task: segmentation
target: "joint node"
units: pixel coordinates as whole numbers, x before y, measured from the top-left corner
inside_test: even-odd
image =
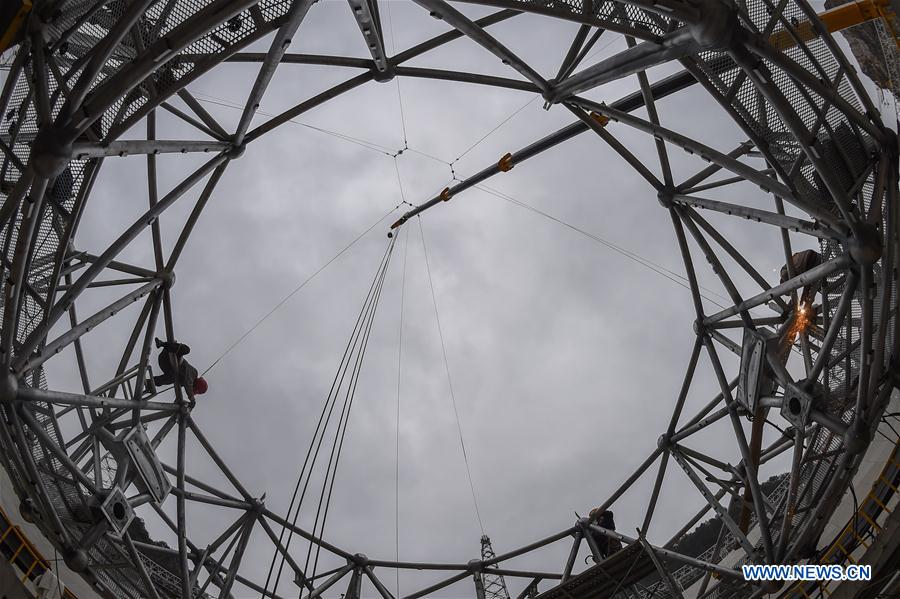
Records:
[[[657,442],[658,448],[662,450],[667,450],[671,447],[672,443],[670,436],[665,433],[660,435]]]
[[[735,44],[737,35],[740,28],[735,7],[718,0],[700,0],[694,4],[700,10],[701,16],[697,22],[689,26],[690,34],[701,47],[706,50],[728,48]]]
[[[871,438],[865,431],[859,430],[852,426],[844,435],[844,441],[845,451],[851,455],[857,455],[863,453],[869,446]]]
[[[357,553],[351,557],[351,561],[356,565],[360,567],[364,567],[368,565],[369,559],[366,554],[361,553]]]
[[[174,271],[162,271],[156,274],[162,281],[162,285],[164,289],[171,289],[174,285],[176,278]]]
[[[246,143],[242,143],[238,145],[234,145],[227,151],[226,155],[229,160],[234,160],[241,157],[244,153],[246,148]]]
[[[852,230],[851,235],[848,241],[850,257],[858,264],[864,266],[869,266],[875,263],[882,255],[882,243],[881,236],[877,229],[873,226],[868,224],[860,224]]]
[[[481,572],[483,568],[483,564],[482,560],[477,559],[473,559],[467,562],[467,566],[469,573],[474,574]]]
[[[74,136],[69,129],[50,124],[41,128],[36,136],[32,145],[32,163],[37,175],[46,178],[51,178],[60,174],[66,167],[73,156],[73,146]]]
[[[25,498],[20,502],[19,511],[24,520],[29,523],[36,523],[40,518],[40,514],[36,509],[33,502],[30,498]]]
[[[392,64],[388,64],[384,69],[375,68],[373,80],[380,83],[386,83],[392,81],[396,75],[395,70]]]
[[[87,553],[82,549],[71,547],[63,551],[63,558],[65,563],[73,572],[80,573],[85,571],[88,567],[89,561]]]
[[[663,189],[658,192],[657,197],[659,203],[663,208],[670,209],[674,206],[674,194],[673,190],[669,189]]]
[[[8,373],[0,379],[0,403],[11,403],[16,400],[18,393],[19,381],[12,373]]]
[[[706,336],[706,326],[701,320],[697,319],[693,323],[692,327],[694,332],[698,336]]]

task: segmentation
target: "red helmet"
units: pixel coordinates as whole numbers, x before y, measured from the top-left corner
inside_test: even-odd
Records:
[[[208,383],[203,377],[199,377],[195,379],[193,391],[195,395],[200,395],[205,393],[208,389]]]

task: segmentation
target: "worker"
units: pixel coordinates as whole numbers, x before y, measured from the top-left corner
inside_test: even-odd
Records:
[[[597,546],[602,557],[605,558],[622,549],[621,542],[617,539],[606,536],[595,531],[591,531],[591,535]],[[614,515],[612,511],[606,510],[599,512],[596,508],[589,513],[590,520],[597,523],[600,527],[610,531],[615,531]]]
[[[789,279],[801,275],[818,266],[822,263],[822,258],[820,254],[813,250],[804,250],[793,254],[790,259],[790,264],[793,274],[789,273],[788,264],[783,265],[780,274],[780,282],[784,283]],[[818,291],[821,284],[820,279],[809,283],[805,286],[801,295],[799,306],[805,307],[812,303],[815,295]]]
[[[203,394],[208,390],[208,385],[205,379],[198,375],[198,371],[183,357],[191,351],[188,345],[175,342],[164,342],[157,338],[155,340],[156,347],[162,349],[158,358],[158,362],[163,374],[150,378],[150,393],[155,395],[157,386],[173,384],[177,381],[186,392],[190,401],[194,402],[194,396]]]

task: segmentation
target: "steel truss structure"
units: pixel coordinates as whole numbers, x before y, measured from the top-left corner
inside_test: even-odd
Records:
[[[898,140],[884,125],[851,66],[806,0],[472,0],[499,10],[476,21],[445,0],[414,1],[448,26],[446,33],[390,56],[386,53],[377,0],[348,0],[372,56],[354,57],[293,54],[288,49],[315,0],[43,0],[36,3],[0,98],[2,110],[2,247],[0,437],[4,465],[48,538],[100,593],[112,597],[281,596],[241,569],[250,534],[265,535],[296,577],[301,594],[313,599],[340,583],[356,598],[364,586],[390,599],[383,575],[394,568],[434,571],[435,583],[405,595],[422,598],[480,573],[504,579],[521,598],[572,580],[578,552],[585,545],[601,560],[597,538],[614,538],[651,559],[659,574],[653,589],[623,578],[613,593],[619,597],[679,596],[693,584],[698,597],[749,597],[776,590],[746,584],[736,568],[742,563],[790,563],[813,555],[827,522],[857,471],[895,385],[897,352]],[[172,289],[179,257],[225,169],[269,131],[360,86],[397,77],[436,79],[522,90],[571,112],[573,123],[494,163],[405,214],[394,226],[580,134],[600,137],[644,180],[669,214],[696,312],[695,339],[670,421],[643,462],[599,507],[603,512],[644,476],[653,481],[645,518],[634,536],[603,528],[589,518],[514,551],[461,563],[401,562],[368,557],[334,545],[269,509],[218,456],[179,388],[172,403],[145,394],[152,341],[159,328],[174,340]],[[114,168],[116,156],[146,154],[150,204],[99,256],[78,250],[76,232],[101,168]],[[645,533],[664,500],[663,481],[672,468],[685,472],[706,505],[681,529],[683,533],[711,514],[722,523],[718,541],[699,557],[673,550],[675,539],[650,541]],[[579,31],[554,77],[540,74],[491,34],[491,26],[526,13],[579,23]],[[735,148],[714,148],[660,122],[656,103],[690,86],[701,86],[733,120],[746,142]],[[258,64],[258,74],[235,131],[227,130],[197,102],[189,87],[199,76],[233,62]],[[251,121],[273,76],[297,63],[348,71],[346,80],[251,128]],[[706,218],[715,213],[781,231],[788,277],[774,285]],[[111,380],[93,382],[83,360],[81,339],[134,301],[143,305]],[[406,64],[460,37],[480,45],[510,66],[509,78]],[[208,152],[208,161],[164,195],[156,187],[157,154]],[[184,514],[188,501],[232,509],[236,518],[210,540],[190,538]],[[127,527],[135,511],[154,512],[179,538],[171,549],[134,540]],[[44,375],[44,364],[69,346],[75,349],[83,389],[55,390]],[[195,186],[203,190],[168,253],[162,247],[159,217]],[[284,529],[344,564],[326,574],[306,575],[298,553],[281,542]],[[697,414],[683,409],[703,353],[721,389]],[[189,439],[201,446],[231,485],[223,489],[192,477],[185,450]],[[516,558],[556,543],[569,543],[568,560],[541,571],[515,568]],[[659,164],[646,166],[615,135],[626,127],[654,137]],[[705,261],[711,265],[731,304],[715,309],[702,296],[695,272]],[[734,445],[712,456],[690,446],[694,435],[711,427],[729,429]],[[743,181],[755,185],[769,209],[706,197]],[[80,299],[99,286],[122,290],[119,299],[84,319],[75,311]],[[119,262],[120,253],[148,228],[152,233],[154,264],[140,265]],[[628,48],[586,67],[580,63],[599,36],[624,36]],[[628,76],[639,82],[634,93],[605,104],[582,94]],[[791,468],[769,494],[762,490],[759,467],[781,455],[790,455]],[[157,140],[157,119],[177,118],[195,128],[198,140]],[[798,240],[818,243],[822,261],[797,273],[789,261]],[[670,166],[669,153],[678,148],[708,163],[684,178]],[[177,463],[162,464],[153,451],[169,435],[177,436]],[[681,65],[678,73],[654,82],[646,70],[667,63]],[[755,295],[740,295],[735,277],[749,277],[760,289]],[[120,140],[123,133],[144,122],[147,139]],[[246,52],[248,46],[269,36],[272,44],[266,53]],[[725,368],[722,352],[741,356],[741,369]],[[798,296],[803,288],[816,289],[808,306]]]

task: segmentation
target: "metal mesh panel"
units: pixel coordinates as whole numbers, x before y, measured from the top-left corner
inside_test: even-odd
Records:
[[[46,302],[60,249],[61,237],[69,224],[77,195],[84,184],[89,161],[73,160],[59,176],[48,185],[40,220],[34,236],[31,267],[26,274],[25,283],[28,290],[22,297],[15,339],[21,344],[44,318]],[[89,527],[92,519],[88,505],[90,494],[81,485],[71,482],[71,474],[35,434],[26,428],[25,433],[27,449],[38,468],[41,486],[67,532],[73,538],[80,538]],[[127,564],[128,560],[124,545],[102,537],[90,550],[92,572],[111,595],[136,599],[150,595],[142,586],[138,572]],[[27,81],[27,67],[14,83],[0,131],[3,140],[24,164],[27,159],[38,128],[37,117]],[[51,405],[36,404],[33,409],[34,417],[49,442],[58,447],[65,447]],[[6,264],[11,264],[24,214],[20,211],[15,217],[13,224],[0,230],[0,245]],[[11,161],[3,160],[0,199],[5,201],[13,183],[21,174]],[[4,461],[21,487],[30,477],[17,469],[14,459]],[[30,376],[29,385],[47,389],[43,369],[38,369]],[[0,313],[4,311],[7,293],[0,295]],[[2,450],[5,455],[18,450],[3,445]],[[88,21],[82,26],[89,30],[98,24]],[[170,578],[181,579],[169,573]]]

